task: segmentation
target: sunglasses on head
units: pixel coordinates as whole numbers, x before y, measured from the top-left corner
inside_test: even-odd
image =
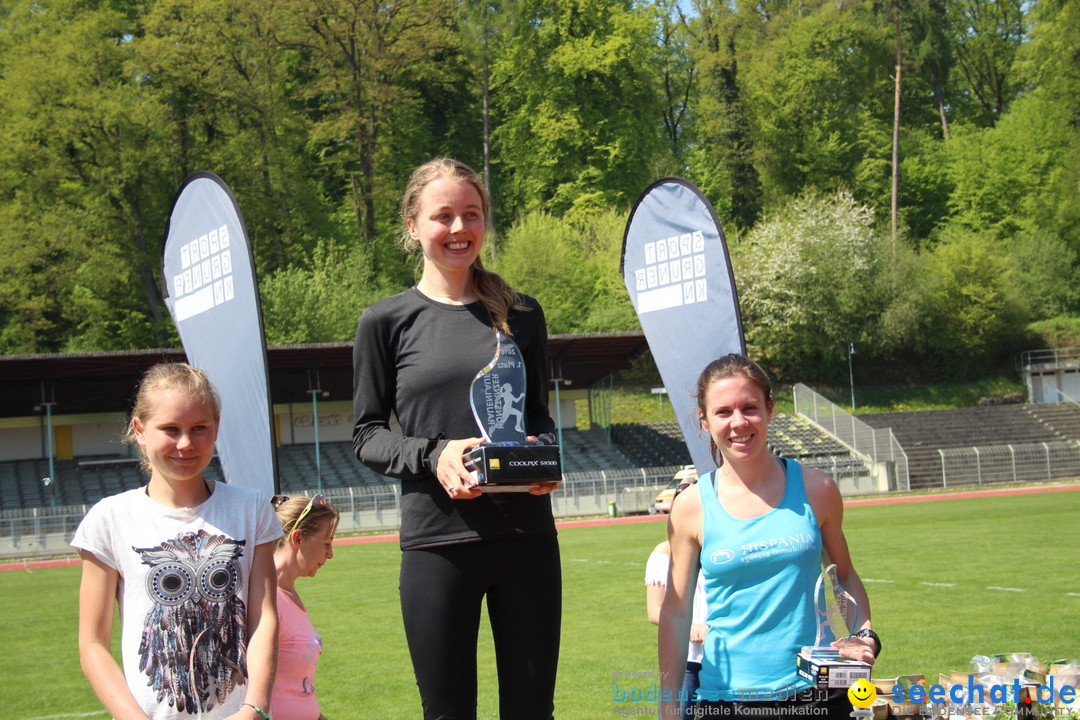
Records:
[[[330,504],[321,493],[310,498],[304,509],[293,524],[288,533],[289,535],[298,528],[301,523],[313,508],[322,508],[326,507]],[[291,498],[285,495],[275,495],[271,500],[272,505],[276,508]]]

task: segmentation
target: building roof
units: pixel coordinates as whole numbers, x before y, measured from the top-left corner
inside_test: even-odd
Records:
[[[182,349],[155,349],[110,352],[13,356],[0,356],[0,417],[23,417],[44,414],[47,402],[52,402],[52,414],[81,414],[130,410],[138,380],[148,366],[165,361],[184,361],[187,357]],[[267,352],[272,403],[309,402],[311,390],[319,390],[321,400],[352,400],[352,343],[328,343],[269,347]],[[548,347],[551,377],[561,379],[561,387],[586,388],[627,366],[648,347],[643,332],[628,332],[585,335],[551,335]]]

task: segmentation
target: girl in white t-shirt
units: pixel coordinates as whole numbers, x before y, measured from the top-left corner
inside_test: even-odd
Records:
[[[695,702],[694,694],[699,686],[699,674],[704,651],[703,643],[709,627],[705,624],[707,609],[703,584],[703,577],[699,574],[693,605],[693,614],[688,649],[685,675],[679,697],[679,703],[683,717],[689,719],[694,717],[693,710]],[[670,550],[668,541],[663,541],[657,545],[648,558],[645,576],[647,611],[649,621],[659,626],[661,607],[666,593],[670,564]]]
[[[139,446],[150,480],[145,486],[107,497],[90,509],[71,542],[83,561],[79,603],[79,648],[83,670],[106,710],[116,719],[268,720],[273,682],[277,631],[274,544],[282,532],[268,500],[256,490],[207,481],[202,474],[212,459],[220,416],[219,398],[203,371],[182,363],[153,366],[143,377],[125,439]],[[115,604],[120,606],[122,669],[110,650]]]

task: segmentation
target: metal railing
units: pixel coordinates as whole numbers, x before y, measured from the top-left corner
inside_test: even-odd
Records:
[[[1080,366],[1080,348],[1065,348],[1061,349],[1045,349],[1025,351],[1018,356],[1016,366],[1017,370],[1036,367],[1061,367]]]
[[[800,383],[794,386],[794,400],[796,413],[808,418],[854,452],[864,457],[867,462],[880,463],[891,462],[895,469],[896,486],[898,490],[910,490],[910,481],[907,456],[889,428],[873,428],[807,386]]]
[[[637,514],[649,512],[656,494],[670,483],[673,476],[683,466],[662,466],[658,467],[567,473],[560,487],[551,497],[555,518],[603,514],[610,514],[613,508],[620,514]],[[0,511],[0,559],[31,558],[72,555],[68,544],[89,505]],[[401,511],[400,484],[389,482],[383,485],[325,489],[323,493],[340,511],[339,532],[396,532],[400,523]],[[318,489],[311,488],[298,494],[313,495]]]
[[[1037,482],[1080,476],[1080,441],[1055,441],[1050,442],[939,449],[942,487],[980,486],[998,483]]]

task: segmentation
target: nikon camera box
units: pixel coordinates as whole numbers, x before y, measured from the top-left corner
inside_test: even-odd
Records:
[[[848,659],[832,653],[824,654],[813,653],[811,648],[803,648],[796,658],[798,675],[809,682],[815,687],[823,689],[846,689],[859,679],[869,680],[871,676],[871,665],[864,662]]]
[[[484,443],[466,452],[463,459],[466,468],[472,475],[477,485],[484,491],[527,491],[531,484],[543,482],[558,482],[562,480],[559,446],[539,443]]]

